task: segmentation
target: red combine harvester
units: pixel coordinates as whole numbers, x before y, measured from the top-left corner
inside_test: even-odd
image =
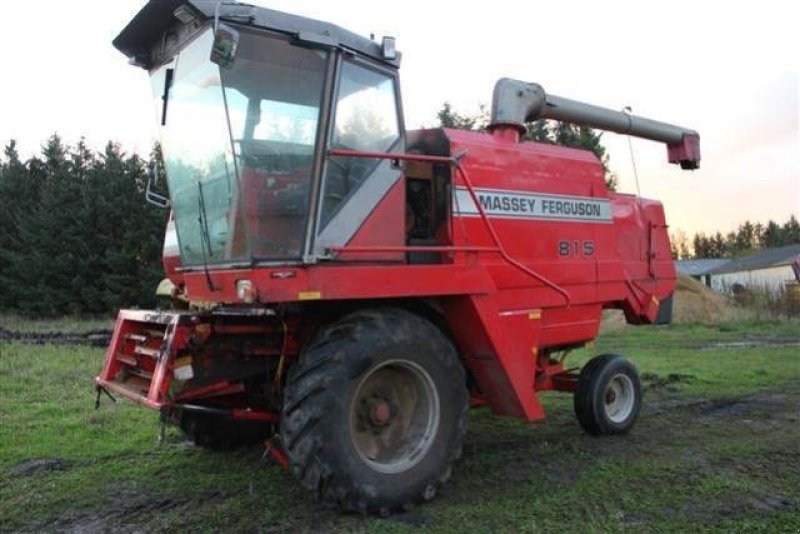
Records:
[[[555,390],[574,393],[576,418],[589,434],[621,434],[632,428],[642,403],[639,381],[634,365],[618,355],[598,355],[579,372],[565,367],[566,355],[596,338],[603,309],[622,309],[631,324],[668,323],[675,278],[663,208],[659,202],[608,191],[600,162],[591,152],[519,140],[529,120],[547,118],[628,134],[667,144],[669,161],[693,170],[699,163],[699,137],[694,131],[549,95],[537,85],[502,78],[495,87],[489,133],[436,129],[405,131],[399,93],[399,56],[390,37],[376,43],[330,24],[242,4],[194,0],[152,0],[113,42],[134,64],[150,71],[162,141],[171,215],[163,261],[176,298],[204,305],[181,311],[120,311],[97,388],[157,410],[202,446],[217,449],[268,438],[276,456],[324,502],[349,510],[385,514],[433,497],[461,454],[469,404],[487,404],[494,413],[535,421],[545,417],[537,392]]]

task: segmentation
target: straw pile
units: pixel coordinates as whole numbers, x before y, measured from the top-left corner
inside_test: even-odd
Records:
[[[723,319],[728,311],[728,306],[724,297],[710,289],[700,282],[688,276],[679,275],[675,291],[673,305],[673,323],[690,323],[713,324]]]
[[[673,302],[673,323],[688,324],[713,324],[726,319],[731,313],[731,308],[724,297],[689,276],[679,275],[677,281]],[[604,312],[601,331],[617,330],[628,325],[622,312],[618,310],[608,310]]]

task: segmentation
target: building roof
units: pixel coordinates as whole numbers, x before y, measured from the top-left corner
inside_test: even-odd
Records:
[[[790,265],[794,262],[800,260],[800,244],[796,244],[762,251],[743,257],[733,259],[722,265],[712,270],[709,274],[722,274],[736,272],[755,270],[786,265]]]
[[[707,259],[685,260],[679,260],[675,262],[676,268],[679,273],[691,276],[701,276],[709,273],[715,269],[721,267],[731,261],[730,259],[726,259]]]

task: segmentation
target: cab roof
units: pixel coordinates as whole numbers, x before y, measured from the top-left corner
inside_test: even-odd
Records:
[[[378,60],[388,65],[399,67],[400,57],[390,61],[383,57],[381,44],[344,29],[336,25],[312,19],[242,3],[224,0],[220,5],[219,0],[150,0],[137,14],[114,40],[113,45],[129,58],[136,59],[135,63],[150,69],[150,48],[163,37],[165,32],[180,22],[174,14],[182,5],[196,18],[203,21],[212,21],[219,3],[219,17],[221,21],[236,23],[280,32],[302,40],[351,50]]]

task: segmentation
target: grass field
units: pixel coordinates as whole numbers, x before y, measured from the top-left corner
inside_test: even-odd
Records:
[[[175,430],[169,429],[160,445],[157,414],[122,401],[114,404],[106,399],[95,412],[92,378],[100,368],[104,352],[97,348],[0,343],[0,531],[329,531],[397,532],[418,528],[441,532],[554,531],[722,531],[800,532],[800,322],[721,325],[629,328],[602,336],[595,347],[574,357],[576,365],[595,352],[621,352],[638,365],[645,385],[644,407],[638,425],[629,436],[597,439],[583,434],[573,417],[571,398],[554,393],[544,396],[549,419],[537,425],[493,416],[482,408],[471,412],[464,457],[437,499],[408,513],[381,520],[321,510],[300,486],[256,449],[216,454],[188,445]],[[23,324],[27,331],[36,330],[37,324]]]

